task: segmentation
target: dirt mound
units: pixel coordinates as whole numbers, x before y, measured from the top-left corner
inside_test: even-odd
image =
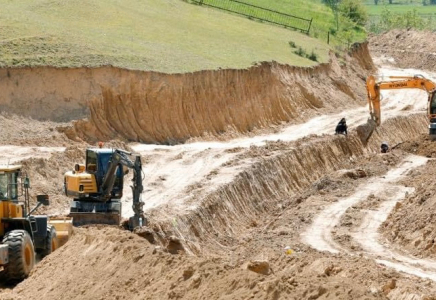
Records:
[[[252,241],[239,248],[227,257],[197,257],[171,254],[149,244],[146,240],[128,232],[109,227],[77,228],[70,242],[38,264],[28,279],[13,290],[2,294],[1,299],[39,299],[41,295],[49,299],[188,299],[315,299],[386,299],[385,295],[393,289],[400,289],[409,285],[408,280],[403,278],[399,274],[377,266],[374,262],[363,259],[341,257],[325,255],[302,246],[297,249],[291,254],[285,254],[282,247],[277,248],[276,240],[271,246]],[[260,260],[266,262],[270,270],[266,275],[249,270],[249,265]],[[392,281],[396,281],[395,287],[391,284],[389,289],[384,288]]]
[[[348,63],[341,66],[333,55],[330,64],[309,68],[292,67],[275,63],[263,63],[246,70],[226,70],[206,71],[184,74],[169,74],[134,71],[108,67],[92,69],[56,69],[52,68],[12,69],[0,69],[0,88],[5,96],[0,99],[0,108],[5,111],[41,120],[66,121],[85,119],[76,123],[75,133],[69,130],[64,132],[72,139],[76,136],[93,143],[100,140],[122,139],[141,142],[175,144],[196,137],[209,134],[215,136],[231,130],[240,133],[248,133],[258,128],[266,128],[286,122],[301,122],[317,114],[337,111],[337,107],[348,108],[365,104],[365,91],[362,82],[371,65],[366,43],[355,47],[354,57],[347,57]]]
[[[71,127],[71,124],[67,123],[59,123],[48,121],[41,122],[30,118],[3,112],[0,115],[0,125],[2,129],[0,132],[0,144],[27,146],[25,145],[38,146],[63,146],[70,143],[70,140],[57,129],[60,127]]]
[[[434,160],[430,160],[425,166],[411,173],[403,183],[415,188],[415,193],[408,195],[405,200],[398,204],[384,225],[383,230],[385,237],[395,244],[400,250],[409,252],[418,257],[425,257],[436,258],[436,218],[433,207],[436,205],[436,197],[434,193],[436,186],[435,179],[436,173],[435,169],[436,163]],[[425,135],[419,136],[419,138],[400,144],[398,148],[411,153],[425,156],[431,158],[436,157],[436,141],[432,141]]]
[[[38,212],[42,214],[50,214],[55,215],[67,213],[69,209],[70,199],[66,197],[64,193],[63,178],[64,173],[72,169],[75,164],[84,161],[85,145],[76,145],[66,148],[65,152],[54,153],[48,158],[32,158],[21,161],[23,168],[22,170],[29,176],[31,185],[30,193],[32,206],[36,203],[36,195],[41,194],[47,194],[50,198],[50,206],[40,208]]]
[[[401,30],[393,30],[381,34],[372,36],[369,44],[371,53],[381,62],[379,63],[388,64],[401,68],[412,68],[433,71],[436,69],[436,45],[431,41],[434,41],[436,37],[436,33],[427,31]]]

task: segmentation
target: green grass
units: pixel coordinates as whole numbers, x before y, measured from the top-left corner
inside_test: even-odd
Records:
[[[0,12],[0,66],[47,66],[68,67],[112,65],[132,69],[159,71],[169,73],[179,73],[206,69],[229,68],[245,68],[262,61],[273,61],[300,66],[310,66],[317,63],[295,54],[289,44],[290,40],[310,53],[317,53],[319,62],[327,62],[329,47],[324,42],[290,30],[257,22],[210,8],[204,8],[178,0],[17,0],[3,0]]]

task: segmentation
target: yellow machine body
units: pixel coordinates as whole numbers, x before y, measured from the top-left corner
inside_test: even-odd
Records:
[[[20,204],[15,203],[11,201],[5,200],[0,200],[0,219],[5,218],[22,218],[23,216],[23,206]],[[5,227],[9,224],[2,222],[0,222],[0,236],[3,236],[5,232]]]
[[[43,257],[49,254],[60,246],[65,244],[71,234],[72,228],[72,218],[50,218],[45,215],[33,215],[32,212],[36,210],[40,205],[49,205],[48,195],[40,195],[36,196],[38,204],[34,209],[30,208],[30,198],[28,190],[30,186],[29,179],[21,176],[21,165],[0,165],[0,265],[3,269],[14,270],[10,272],[6,271],[11,280],[20,280],[28,276],[35,262],[35,253]],[[14,243],[21,242],[23,247],[10,247],[12,239]],[[18,252],[11,255],[11,249]],[[20,265],[24,264],[25,268]]]
[[[64,177],[65,185],[65,192],[67,196],[77,198],[81,198],[93,193],[97,193],[97,184],[95,175],[89,173],[85,171],[84,166],[83,169],[81,164],[78,168],[76,165],[76,170],[66,172]]]

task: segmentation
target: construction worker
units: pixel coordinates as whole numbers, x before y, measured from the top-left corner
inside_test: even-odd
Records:
[[[343,134],[347,135],[347,128],[346,119],[344,118],[342,118],[337,125],[335,130],[335,134]]]
[[[385,153],[389,152],[389,147],[387,143],[388,142],[382,142],[381,147],[381,153]]]

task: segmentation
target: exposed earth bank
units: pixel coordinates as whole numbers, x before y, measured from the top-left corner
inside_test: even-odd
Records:
[[[305,70],[273,64],[262,64],[247,70],[226,70],[183,75],[147,74],[109,68],[96,70],[56,70],[56,77],[47,68],[27,72],[23,69],[11,71],[9,78],[25,78],[40,88],[41,101],[49,101],[52,112],[39,118],[35,109],[22,116],[15,116],[24,102],[15,104],[13,85],[7,85],[9,98],[1,104],[9,112],[0,119],[9,124],[16,118],[26,120],[53,147],[67,147],[58,151],[50,147],[51,156],[25,158],[22,162],[33,179],[33,194],[45,191],[54,197],[53,205],[45,211],[50,214],[59,214],[68,210],[68,199],[61,196],[62,174],[83,159],[83,150],[95,141],[89,138],[94,134],[103,140],[144,141],[175,146],[149,145],[116,141],[109,145],[136,150],[143,155],[146,188],[144,195],[150,226],[132,233],[116,227],[98,226],[76,228],[70,242],[39,263],[28,279],[14,287],[4,287],[0,295],[4,299],[200,299],[436,299],[432,214],[432,157],[436,157],[436,148],[426,135],[425,101],[420,93],[386,93],[382,123],[366,145],[362,142],[354,129],[367,119],[365,88],[365,77],[375,71],[366,45],[360,45],[341,63],[333,56],[331,64]],[[344,208],[327,231],[320,232],[320,239],[314,241],[315,234],[307,235],[320,216],[336,205]],[[385,257],[359,243],[362,231],[376,237],[377,246],[392,250],[393,255]],[[23,147],[34,146],[35,156],[40,152],[37,142],[28,142],[33,134],[5,136],[2,131],[1,139]],[[80,75],[85,75],[82,83],[73,80],[75,88],[56,89],[55,93],[49,93],[48,82],[35,78],[42,77],[67,83]],[[341,116],[346,116],[350,126],[349,136],[333,136],[334,127]],[[388,220],[375,228],[369,226],[373,212],[382,209]],[[371,39],[370,46],[388,44],[388,36],[382,35]],[[66,99],[65,94],[73,95],[67,104],[56,107],[50,97]],[[389,141],[392,151],[386,154],[378,153],[381,141]],[[319,241],[328,241],[334,248],[318,251]],[[121,103],[130,103],[132,109],[114,113]],[[166,106],[157,105],[164,101],[156,95],[165,95],[172,102]],[[412,160],[411,155],[419,157],[421,163],[404,168]],[[30,98],[30,90],[20,92],[23,99]],[[129,206],[131,200],[126,189],[125,206]],[[375,50],[372,55],[378,63],[381,56]],[[395,53],[387,51],[383,55],[393,57]],[[37,108],[37,103],[28,102],[29,107]],[[138,116],[139,106],[146,115]],[[161,117],[149,121],[148,115]],[[392,215],[387,209],[392,202]],[[264,109],[256,109],[259,102]],[[230,105],[233,110],[223,110]]]

